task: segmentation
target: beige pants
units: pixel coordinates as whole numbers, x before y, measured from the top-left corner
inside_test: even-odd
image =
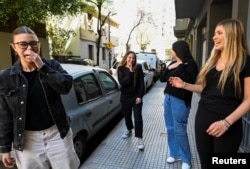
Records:
[[[73,136],[71,128],[67,135],[64,139],[61,139],[59,132],[55,125],[48,129],[40,131],[25,131],[24,150],[22,151],[14,150],[15,155],[16,159],[16,162],[18,169],[51,169],[49,168],[56,169],[76,169],[80,166],[80,162],[75,152],[73,144]]]

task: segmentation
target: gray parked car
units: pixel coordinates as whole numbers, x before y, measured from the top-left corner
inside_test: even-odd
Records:
[[[67,113],[69,115],[74,136],[74,146],[77,154],[80,160],[82,161],[84,157],[85,151],[86,142],[95,134],[107,124],[113,118],[120,113],[121,109],[119,84],[117,82],[106,70],[96,67],[87,66],[70,64],[61,64],[64,69],[72,76],[74,80],[72,89],[70,91],[67,95],[61,95],[62,100]]]

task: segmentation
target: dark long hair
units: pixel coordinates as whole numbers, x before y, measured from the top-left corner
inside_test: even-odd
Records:
[[[137,56],[135,52],[133,51],[130,51],[126,52],[126,53],[123,57],[121,61],[117,67],[117,72],[118,70],[118,68],[121,66],[125,66],[127,63],[127,59],[128,55],[133,54],[135,57],[135,61],[133,65],[134,78],[134,82],[133,82],[135,87],[136,83],[136,80],[138,75],[138,71],[136,70],[137,64]]]
[[[133,71],[135,69],[137,62],[137,57],[135,52],[133,51],[130,51],[126,52],[126,53],[123,57],[118,67],[121,66],[125,66],[127,63],[127,58],[129,54],[133,54],[135,57],[135,63],[133,65]]]

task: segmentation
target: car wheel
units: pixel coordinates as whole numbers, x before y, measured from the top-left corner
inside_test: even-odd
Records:
[[[86,146],[86,140],[84,136],[85,135],[79,134],[74,138],[74,147],[77,155],[81,162],[83,162],[85,154]]]

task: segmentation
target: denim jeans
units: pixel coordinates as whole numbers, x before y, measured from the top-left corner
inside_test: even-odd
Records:
[[[168,137],[167,138],[168,144],[170,151],[170,156],[175,158],[180,157],[183,162],[187,163],[191,163],[191,154],[189,142],[187,132],[187,125],[190,109],[191,108],[186,106],[184,100],[175,97],[168,94],[165,94],[164,103],[164,114],[165,122],[167,130]]]

